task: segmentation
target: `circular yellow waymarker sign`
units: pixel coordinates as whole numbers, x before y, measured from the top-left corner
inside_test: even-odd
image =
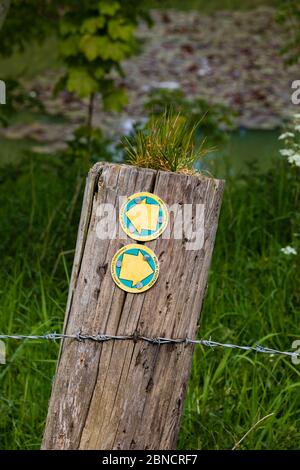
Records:
[[[167,227],[169,217],[167,208],[164,202],[157,196],[148,192],[140,192],[134,194],[127,198],[120,211],[120,221],[122,228],[127,235],[135,240],[142,241],[147,241],[155,239],[159,237]]]
[[[159,272],[159,266],[157,257],[151,249],[143,245],[135,244],[130,244],[121,248],[113,257],[111,265],[111,272],[114,282],[123,290],[132,293],[141,293],[151,288],[157,280]]]

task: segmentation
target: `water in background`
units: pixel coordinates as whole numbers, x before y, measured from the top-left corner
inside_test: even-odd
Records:
[[[241,129],[230,134],[229,140],[224,149],[208,154],[205,158],[204,162],[206,168],[216,177],[224,177],[227,175],[237,175],[242,172],[246,172],[251,171],[251,167],[255,164],[262,173],[269,169],[274,159],[281,158],[279,152],[281,145],[277,138],[280,134],[280,130],[251,130]]]

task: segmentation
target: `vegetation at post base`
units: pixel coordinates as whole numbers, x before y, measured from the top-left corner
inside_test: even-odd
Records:
[[[290,350],[292,341],[300,338],[297,334],[300,309],[298,256],[285,256],[279,249],[289,243],[294,234],[295,192],[297,185],[297,172],[291,172],[289,163],[276,161],[272,170],[262,177],[253,166],[248,173],[237,178],[228,176],[216,241],[200,333],[201,337],[241,344],[261,344],[284,350]],[[43,333],[49,331],[61,331],[73,258],[83,190],[83,183],[80,189],[80,197],[74,200],[74,187],[79,167],[71,164],[71,157],[36,156],[26,158],[21,167],[0,168],[1,261],[0,331],[8,333]],[[293,365],[290,358],[219,349],[196,348],[180,435],[179,448],[223,449],[232,447],[260,418],[272,412],[276,413],[251,433],[241,445],[241,449],[291,449],[298,446],[300,423],[299,366]],[[0,448],[5,449],[26,449],[39,448],[41,440],[59,345],[51,342],[21,342],[7,341],[7,364],[0,367]]]
[[[120,110],[128,98],[115,78],[122,75],[121,61],[139,50],[133,35],[139,18],[145,18],[144,2],[105,0],[80,2],[73,0],[38,2],[34,0],[12,0],[9,13],[0,32],[1,54],[9,56],[51,36],[60,46],[59,58],[64,74],[56,89],[68,90],[90,102],[85,125],[76,130],[66,149],[53,155],[34,153],[22,142],[22,158],[0,166],[0,332],[10,334],[41,334],[62,330],[78,227],[87,166],[98,160],[123,161],[125,150],[110,141],[101,130],[93,128],[94,96],[100,95],[106,108]],[[297,120],[282,139],[283,148],[270,169],[262,174],[254,163],[238,175],[228,159],[225,190],[205,301],[203,307],[200,337],[244,346],[259,344],[281,350],[292,350],[292,341],[300,340],[299,327],[300,302],[299,241],[299,133]],[[299,447],[300,421],[299,366],[286,357],[251,353],[227,349],[196,346],[179,439],[179,449],[231,449],[263,417],[275,413],[254,428],[241,443],[240,449],[294,449]],[[159,90],[151,92],[145,106],[149,121],[124,140],[126,155],[131,164],[170,171],[193,172],[196,162],[206,163],[207,152],[214,147],[221,148],[235,117],[225,106],[208,103],[200,97],[188,98],[180,91]],[[12,341],[6,341],[7,363],[0,366],[0,449],[40,449],[59,347],[58,343],[47,341]],[[8,104],[0,109],[0,125],[7,126],[14,123],[19,112],[43,113],[43,103],[23,89],[21,76],[6,78]],[[190,0],[183,5],[206,11],[220,5],[220,1]],[[297,24],[299,2],[290,2],[294,10],[284,10],[280,19],[288,27],[290,18]],[[253,1],[228,0],[226,4],[236,8],[251,8]],[[295,26],[295,41],[291,43],[291,61],[298,57],[298,30]],[[150,6],[177,6],[183,2],[159,2],[148,0]],[[255,0],[255,4],[275,2]]]

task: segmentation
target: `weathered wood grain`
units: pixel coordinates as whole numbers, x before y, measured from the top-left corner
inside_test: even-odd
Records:
[[[129,165],[96,164],[90,173],[87,182],[79,230],[65,321],[65,333],[81,331],[87,334],[131,334],[136,331],[145,336],[196,337],[200,312],[206,286],[209,266],[213,248],[224,184],[222,180],[141,169]],[[170,449],[175,447],[191,364],[193,349],[192,345],[153,345],[142,342],[124,341],[100,343],[65,340],[62,346],[51,398],[43,443],[43,449]],[[187,239],[165,239],[161,237],[145,244],[154,250],[160,262],[160,274],[157,283],[148,291],[138,294],[125,293],[114,284],[110,272],[110,262],[115,252],[127,242],[123,240],[98,240],[95,229],[97,222],[96,210],[100,202],[110,202],[116,204],[118,212],[119,196],[127,196],[139,191],[148,191],[157,194],[170,206],[174,203],[205,204],[205,241],[202,249],[197,251],[186,250]],[[175,218],[171,216],[170,225],[172,233]]]

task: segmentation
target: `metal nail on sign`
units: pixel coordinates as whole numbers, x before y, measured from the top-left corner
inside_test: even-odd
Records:
[[[157,280],[159,272],[159,266],[157,257],[151,249],[145,246],[137,244],[130,244],[121,248],[113,257],[111,265],[111,272],[114,282],[124,291],[132,293],[138,293],[143,292],[151,288]]]
[[[148,192],[139,192],[141,193],[136,193],[127,198],[120,210],[120,221],[122,228],[126,234],[134,240],[143,241],[148,241],[158,238],[166,228],[169,219],[166,204],[157,196]]]

